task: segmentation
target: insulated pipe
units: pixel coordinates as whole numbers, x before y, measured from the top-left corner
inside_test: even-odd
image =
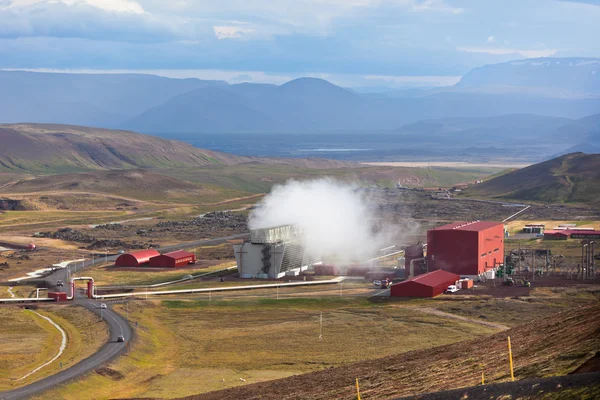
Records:
[[[91,277],[75,277],[71,279],[70,283],[71,287],[71,296],[67,296],[67,300],[72,300],[74,299],[75,289],[75,285],[74,281],[79,280],[83,280],[88,281],[88,297],[91,298],[95,298],[94,291],[94,279]],[[92,290],[90,291],[90,285]]]
[[[425,256],[421,258],[419,258],[411,260],[409,264],[409,279],[414,277],[414,262],[426,260]]]

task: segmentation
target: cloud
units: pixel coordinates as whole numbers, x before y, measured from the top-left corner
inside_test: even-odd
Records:
[[[251,27],[237,26],[230,25],[228,26],[213,26],[213,30],[215,34],[218,39],[229,39],[242,38],[247,34],[255,32],[255,29]]]
[[[26,7],[38,4],[44,4],[48,5],[60,3],[70,6],[87,5],[106,11],[120,13],[125,13],[142,14],[145,12],[142,6],[138,2],[131,0],[52,0],[54,1],[46,0],[13,0],[12,2],[8,2],[8,6],[5,8],[10,8],[14,9],[19,8]]]
[[[97,40],[132,41],[136,42],[151,41],[157,42],[184,38],[197,35],[187,20],[180,18],[157,18],[146,10],[137,2],[130,0],[14,0],[9,3],[0,6],[0,38],[46,37],[69,38],[81,38]]]
[[[492,43],[495,42],[495,37],[493,36],[488,36],[487,41],[488,43]]]
[[[454,15],[463,13],[465,11],[464,8],[455,7],[448,5],[445,1],[441,0],[424,0],[422,1],[413,1],[412,8],[415,11],[432,11],[445,13],[454,14]]]
[[[522,50],[524,49],[497,48],[489,48],[467,47],[458,47],[457,50],[470,53],[484,53],[496,55],[514,54],[518,54],[524,57],[529,58],[549,57],[556,54],[558,50],[556,49]]]

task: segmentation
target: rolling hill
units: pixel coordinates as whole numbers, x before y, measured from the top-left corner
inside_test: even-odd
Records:
[[[600,205],[600,154],[571,153],[557,158],[533,165],[496,177],[479,185],[470,187],[462,193],[466,196],[473,197],[501,198],[545,202],[552,203],[583,203],[593,205]]]
[[[247,163],[296,165],[308,168],[329,168],[344,167],[352,164],[346,162],[320,159],[304,159],[292,160],[246,157],[200,149],[186,143],[127,131],[63,125],[41,124],[14,124],[0,126],[0,172],[33,173],[60,173],[91,170],[114,169],[197,167],[232,165]]]

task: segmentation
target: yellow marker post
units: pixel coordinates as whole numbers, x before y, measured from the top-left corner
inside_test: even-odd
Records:
[[[482,385],[486,384],[484,382],[484,372],[482,372],[481,377],[481,383]]]
[[[361,400],[359,388],[359,382],[357,377],[356,379],[356,384],[357,396],[357,400]]]
[[[512,356],[511,343],[510,336],[508,336],[508,342],[509,360],[510,370],[511,376],[511,380],[514,381],[513,362]]]

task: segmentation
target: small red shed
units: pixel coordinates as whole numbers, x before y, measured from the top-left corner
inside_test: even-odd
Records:
[[[390,296],[395,297],[434,297],[443,293],[449,285],[453,284],[460,279],[459,275],[442,270],[437,270],[424,274],[423,274],[396,284],[391,285]]]
[[[196,261],[195,254],[187,251],[180,250],[156,256],[151,258],[149,265],[151,267],[170,268],[174,268],[184,266],[191,264],[195,264]]]
[[[50,298],[54,299],[58,302],[65,301],[67,301],[67,293],[63,292],[48,292],[48,298]]]
[[[143,265],[149,263],[151,258],[161,255],[157,250],[153,249],[149,249],[130,253],[123,254],[118,257],[115,262],[115,267],[138,267]]]

